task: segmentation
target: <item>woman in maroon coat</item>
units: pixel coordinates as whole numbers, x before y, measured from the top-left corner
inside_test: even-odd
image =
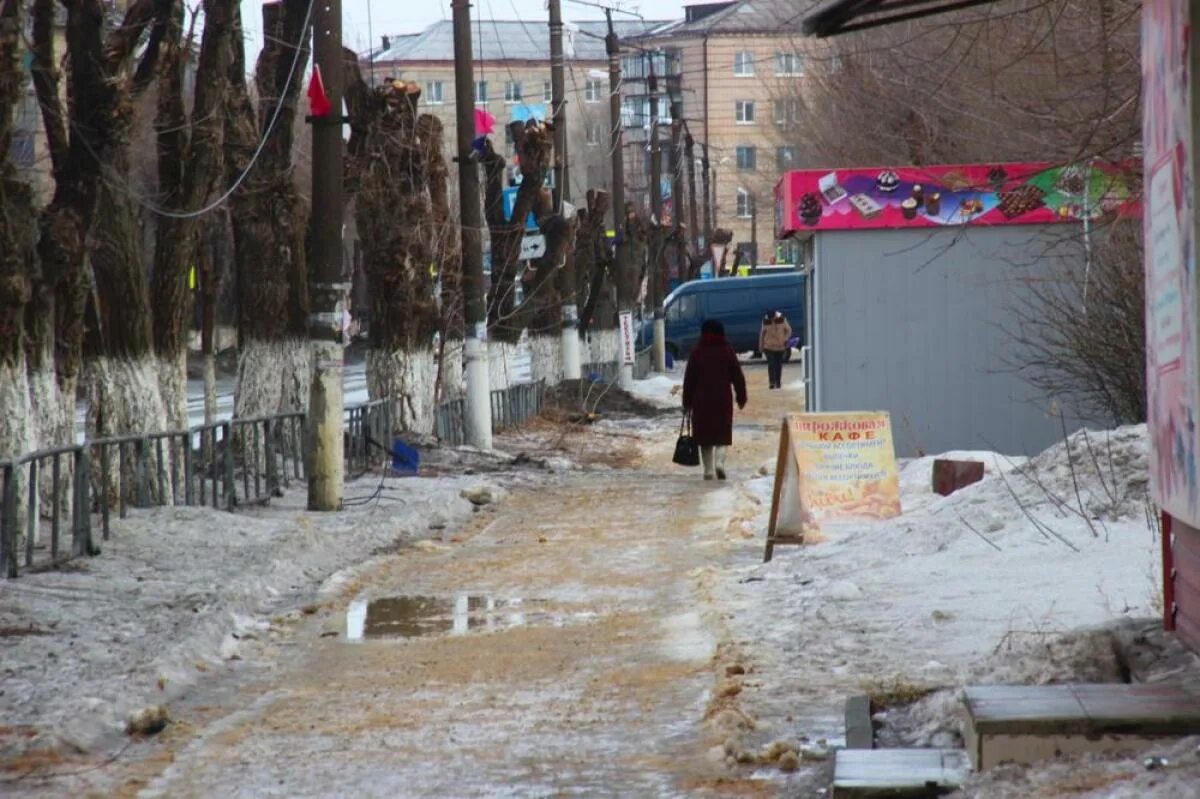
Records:
[[[700,447],[704,468],[704,479],[712,480],[714,476],[720,480],[726,479],[725,466],[726,448],[731,445],[732,437],[734,394],[739,409],[744,408],[747,398],[745,379],[735,352],[725,339],[723,324],[717,320],[707,320],[703,323],[701,340],[688,359],[684,377],[682,401],[684,413],[691,415],[694,439]]]

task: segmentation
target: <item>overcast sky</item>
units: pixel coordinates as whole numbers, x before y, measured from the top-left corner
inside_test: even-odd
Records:
[[[343,0],[343,38],[346,45],[361,52],[371,44],[378,45],[381,35],[419,32],[433,22],[450,18],[450,0]],[[472,0],[472,18],[506,20],[549,20],[545,0]],[[682,16],[683,0],[602,0],[607,4],[615,5],[653,19],[676,19]],[[261,46],[261,0],[242,0],[243,19],[248,40],[247,47],[248,64],[252,65]],[[603,11],[567,0],[562,0],[564,20],[603,19]]]

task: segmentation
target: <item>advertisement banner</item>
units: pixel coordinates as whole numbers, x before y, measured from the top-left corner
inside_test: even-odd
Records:
[[[899,479],[889,414],[885,412],[792,413],[783,420],[764,560],[770,560],[775,544],[803,544],[806,532],[816,531],[823,520],[858,518],[887,519],[901,514]]]
[[[1144,0],[1142,23],[1143,80],[1143,141],[1146,170],[1146,196],[1144,213],[1148,427],[1151,440],[1150,474],[1152,499],[1167,513],[1190,526],[1200,526],[1200,493],[1197,483],[1197,417],[1200,410],[1200,372],[1197,367],[1197,288],[1193,213],[1195,206],[1191,144],[1190,81],[1188,43],[1190,19],[1187,0]]]
[[[636,361],[636,351],[634,325],[632,312],[622,311],[619,315],[619,323],[621,338],[621,364],[626,365],[633,365]]]
[[[1006,163],[912,167],[792,171],[784,174],[777,185],[775,213],[778,239],[803,231],[904,228],[928,228],[959,225],[995,225],[1060,223],[1137,210],[1125,169],[1105,164]]]

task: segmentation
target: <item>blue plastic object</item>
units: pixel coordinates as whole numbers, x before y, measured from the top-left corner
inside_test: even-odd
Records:
[[[420,456],[418,450],[406,444],[400,438],[394,438],[392,448],[392,470],[397,473],[414,475],[418,473],[419,469]]]

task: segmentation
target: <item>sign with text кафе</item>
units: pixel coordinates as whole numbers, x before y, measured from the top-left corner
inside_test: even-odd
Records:
[[[895,517],[901,513],[898,473],[889,415],[885,412],[792,413],[783,420],[777,461],[765,556],[769,561],[775,544],[803,544],[805,529],[814,530],[825,520],[860,517],[882,519]]]

